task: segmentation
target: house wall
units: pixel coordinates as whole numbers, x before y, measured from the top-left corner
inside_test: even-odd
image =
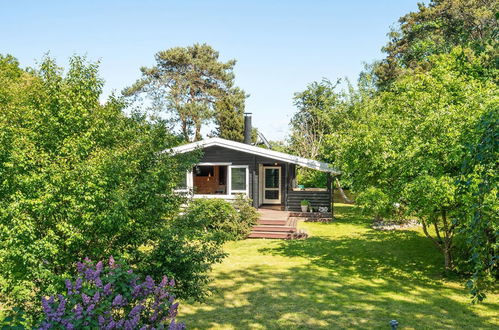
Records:
[[[281,204],[283,209],[293,211],[301,211],[300,203],[302,199],[307,199],[312,203],[312,207],[326,206],[331,210],[331,193],[329,189],[321,191],[301,191],[293,190],[296,174],[296,165],[277,161],[273,159],[267,158],[225,148],[214,146],[203,149],[204,153],[200,160],[203,163],[232,163],[232,165],[247,165],[249,170],[249,197],[252,198],[254,207],[260,207],[260,202],[259,195],[261,187],[259,165],[276,166],[281,166]]]
[[[259,169],[258,165],[261,164],[274,166],[276,162],[275,160],[246,153],[216,146],[204,148],[200,162],[205,163],[212,163],[223,162],[232,163],[232,165],[248,165],[249,173],[249,195],[252,199],[254,207],[259,207]],[[281,198],[283,206],[285,202],[286,186],[286,166],[282,162],[277,165],[282,167],[281,172],[281,183],[282,181]]]

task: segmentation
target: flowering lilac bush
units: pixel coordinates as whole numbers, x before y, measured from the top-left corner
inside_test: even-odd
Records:
[[[177,313],[178,303],[174,303],[174,296],[168,292],[175,286],[174,279],[169,280],[165,275],[160,283],[156,284],[150,276],[146,277],[144,282],[139,282],[138,276],[118,263],[111,257],[106,264],[101,261],[95,264],[89,259],[77,263],[78,276],[74,282],[67,280],[66,285],[67,292],[65,295],[59,294],[55,297],[42,298],[42,304],[44,316],[40,329],[62,329],[87,328],[114,329],[185,329],[184,324],[175,322],[175,317]]]

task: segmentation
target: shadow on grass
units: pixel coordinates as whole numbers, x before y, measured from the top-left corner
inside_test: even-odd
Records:
[[[217,275],[217,282],[221,283],[220,293],[211,297],[209,303],[186,314],[181,311],[181,320],[186,321],[189,328],[201,329],[214,328],[255,329],[307,328],[314,329],[376,328],[387,329],[390,319],[397,319],[403,328],[432,329],[461,329],[465,328],[482,329],[494,328],[491,319],[478,316],[471,305],[460,303],[447,296],[464,293],[457,289],[448,289],[443,295],[440,287],[433,285],[423,286],[409,282],[402,283],[398,280],[390,278],[373,281],[358,281],[342,278],[345,274],[335,275],[315,267],[298,267],[279,272],[269,267],[259,266],[234,272],[223,272]]]
[[[278,247],[260,249],[260,253],[293,257],[301,257],[306,258],[313,264],[333,270],[340,271],[342,275],[357,276],[365,278],[391,277],[392,278],[414,280],[437,281],[442,277],[442,258],[428,240],[414,231],[405,231],[383,232],[371,231],[356,237],[342,237],[338,238],[318,237],[311,237],[305,240],[284,241]]]
[[[373,328],[388,329],[388,321],[396,318],[400,323],[400,328],[433,329],[492,329],[498,322],[491,316],[499,307],[495,302],[487,302],[479,308],[488,312],[479,316],[478,311],[466,298],[466,292],[461,285],[445,284],[442,277],[442,257],[426,238],[416,231],[403,231],[381,232],[368,229],[370,222],[361,216],[350,206],[336,207],[339,217],[332,224],[306,224],[316,235],[305,240],[275,241],[267,247],[256,249],[251,257],[262,256],[262,263],[254,262],[234,270],[220,270],[216,275],[217,292],[204,304],[197,304],[190,310],[180,310],[180,319],[186,322],[189,328],[202,329],[213,328],[258,329],[306,328],[315,329]],[[344,230],[354,224],[359,230]],[[276,256],[277,265],[270,264]]]

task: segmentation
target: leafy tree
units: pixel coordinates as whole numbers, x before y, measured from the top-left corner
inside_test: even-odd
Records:
[[[476,300],[482,300],[485,296],[482,291],[493,286],[499,276],[499,221],[497,217],[499,213],[499,170],[498,166],[499,152],[499,105],[495,101],[481,117],[474,129],[468,148],[468,153],[462,167],[463,176],[459,186],[459,194],[463,202],[462,212],[463,226],[462,233],[466,238],[469,248],[469,261],[472,266],[472,276],[467,284]]]
[[[8,56],[0,58],[0,175],[0,296],[5,304],[23,304],[27,309],[37,308],[33,301],[38,301],[42,292],[48,294],[60,291],[60,281],[74,273],[73,260],[88,257],[97,259],[110,254],[124,257],[133,265],[137,265],[142,254],[137,250],[143,245],[157,240],[168,219],[175,216],[183,199],[172,193],[177,181],[194,162],[193,156],[172,156],[158,152],[179,143],[178,139],[169,133],[162,121],[150,122],[137,113],[128,118],[122,111],[123,101],[112,97],[103,105],[99,100],[103,82],[98,76],[98,64],[86,63],[82,57],[71,57],[69,71],[64,75],[51,58],[45,58],[37,70],[21,70],[16,60]]]
[[[426,70],[429,66],[428,60],[431,55],[447,53],[457,46],[465,46],[471,48],[478,54],[482,54],[484,74],[496,70],[499,62],[497,43],[499,24],[496,16],[499,11],[499,3],[494,0],[433,0],[427,5],[420,3],[418,11],[410,13],[400,18],[400,28],[389,33],[390,41],[383,49],[387,54],[386,58],[375,65],[374,69],[377,79],[378,86],[385,88],[403,74],[404,70],[410,69]]]
[[[292,118],[290,122],[291,133],[289,139],[290,150],[291,149],[300,156],[315,159],[321,154],[321,150],[326,134],[335,129],[332,126],[336,123],[331,120],[332,113],[341,98],[335,90],[339,82],[334,83],[324,78],[321,82],[314,82],[308,85],[306,89],[302,92],[296,93],[294,97],[294,104],[297,108],[297,111]]]
[[[244,103],[247,96],[244,91],[238,88],[234,88],[230,93],[220,98],[215,104],[215,122],[216,128],[213,133],[213,135],[226,139],[241,142],[244,140]]]
[[[475,75],[475,68],[480,65],[480,61],[471,50],[456,48],[449,54],[435,55],[428,59],[429,69],[422,72],[416,69],[398,78],[388,90],[377,93],[372,97],[366,98],[353,109],[356,113],[350,124],[350,134],[342,140],[340,151],[341,168],[351,175],[354,191],[362,192],[373,186],[389,197],[389,203],[399,203],[422,221],[426,235],[433,241],[444,254],[446,269],[453,270],[453,238],[462,221],[459,213],[462,203],[458,197],[456,182],[460,178],[461,164],[467,154],[465,146],[471,142],[473,128],[487,108],[498,96],[497,85]]]
[[[145,94],[152,100],[154,108],[169,115],[175,123],[179,123],[181,128],[181,134],[186,141],[196,141],[201,139],[201,129],[202,125],[214,119],[218,125],[218,133],[222,136],[239,138],[240,123],[237,118],[244,110],[244,100],[246,96],[241,89],[234,87],[234,75],[233,70],[236,60],[231,60],[224,62],[219,61],[219,53],[207,44],[194,44],[193,46],[173,48],[156,53],[156,66],[149,68],[141,67],[142,77],[134,85],[124,90],[124,94],[128,96]]]

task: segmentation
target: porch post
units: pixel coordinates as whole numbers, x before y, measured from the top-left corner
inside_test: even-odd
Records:
[[[331,174],[332,173],[328,172],[327,178],[328,184],[328,188],[330,196],[331,212],[331,218],[334,219],[334,179]]]

